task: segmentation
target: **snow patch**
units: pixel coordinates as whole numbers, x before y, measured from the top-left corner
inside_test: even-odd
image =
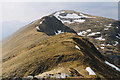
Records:
[[[95,18],[97,17],[90,17],[85,15],[81,13],[80,14],[82,18]]]
[[[91,32],[91,29],[89,29],[85,31],[90,32]]]
[[[67,14],[66,16],[62,16],[58,15],[62,18],[80,18],[82,17],[77,14],[73,13],[71,14]]]
[[[120,39],[120,33],[118,33],[116,37],[116,38]]]
[[[104,49],[104,47],[99,47],[102,49]]]
[[[104,30],[109,30],[109,28],[104,28]]]
[[[84,31],[80,31],[82,32],[76,33],[81,36],[86,36],[84,35],[88,32]]]
[[[118,26],[116,26],[116,29],[118,29]]]
[[[36,29],[39,30],[40,30],[39,26],[36,26]]]
[[[115,40],[115,44],[112,44],[115,46],[120,42],[116,41]]]
[[[116,26],[116,29],[118,29],[118,26]]]
[[[68,24],[75,23],[67,20],[66,21],[62,21],[62,23],[70,23]]]
[[[65,11],[61,11],[60,13],[65,13]]]
[[[110,66],[114,68],[120,72],[120,68],[119,68],[105,60],[105,63]]]
[[[81,19],[77,19],[72,21],[66,20],[62,20],[61,19],[62,23],[67,23],[71,24],[77,22],[81,22],[81,23],[85,21],[86,20]]]
[[[26,79],[33,79],[33,76],[27,76]]]
[[[100,34],[100,32],[94,32],[87,35],[88,36],[92,36],[98,34]]]
[[[67,75],[65,73],[61,73],[61,78],[66,78]]]
[[[104,35],[107,36],[107,34]]]
[[[111,26],[112,24],[107,25],[109,26],[105,26],[109,28],[113,26]]]
[[[120,33],[118,33],[118,36],[120,36]]]
[[[44,19],[39,23],[42,24],[45,19]]]
[[[107,46],[111,46],[113,45],[107,44]]]
[[[46,74],[44,72],[44,75],[41,74],[40,76],[40,74],[36,76],[35,77],[39,79],[48,78],[54,78],[58,79],[62,78],[66,78],[68,75],[64,73],[61,73],[49,74],[50,73]]]
[[[98,50],[99,50],[99,48],[95,48]]]
[[[76,44],[75,47],[79,50],[81,50]]]
[[[59,18],[59,14],[61,14],[61,12],[57,12],[53,15],[59,20],[62,20]]]
[[[77,19],[79,20],[74,20],[74,22],[85,22],[85,20],[81,19]]]
[[[65,16],[59,15],[65,12],[64,11],[60,11],[55,13],[54,12],[54,16],[63,23],[69,23],[69,24],[77,22],[85,22],[85,20],[84,19],[80,19],[83,18],[83,15],[79,15],[75,13],[67,13],[67,15]],[[67,20],[65,19],[72,19],[72,21]],[[86,16],[86,18],[90,18],[88,17]],[[62,20],[63,19],[64,19],[66,20]],[[84,15],[84,17],[85,17],[85,16]]]
[[[120,39],[119,35],[118,37],[117,35],[116,38]]]
[[[102,38],[102,36],[100,37],[95,38],[95,39],[103,41],[106,39]]]
[[[62,18],[71,18],[71,19],[75,18],[79,19],[77,18],[81,18],[81,16],[79,16],[79,15],[74,13],[70,14],[70,13],[65,16],[61,16],[60,14],[65,12],[62,11],[63,12],[58,11],[60,12],[57,12],[53,15],[57,18],[58,18],[59,21],[61,17]]]
[[[54,33],[57,35],[65,32],[62,32],[62,30],[56,30],[58,31]]]
[[[89,73],[89,75],[96,75],[94,71],[89,67],[86,67],[86,69]]]
[[[101,44],[101,46],[105,46],[105,44]]]
[[[113,24],[108,24],[111,26]]]

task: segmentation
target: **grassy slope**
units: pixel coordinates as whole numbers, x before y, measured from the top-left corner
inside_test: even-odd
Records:
[[[16,56],[17,54],[18,56],[18,54],[30,49],[31,48],[35,46],[35,44],[39,42],[45,38],[49,37],[44,33],[38,32],[37,31],[35,27],[35,25],[39,24],[40,20],[38,20],[33,23],[26,26],[22,28],[18,31],[15,33],[10,37],[3,42],[3,62],[6,61],[6,60]]]
[[[101,77],[106,77],[113,78],[118,77],[119,74],[120,76],[120,73],[117,71],[108,66],[104,63],[105,58],[100,54],[90,42],[79,36],[75,34],[71,33],[65,33],[63,34],[62,34],[50,37],[36,44],[35,45],[35,46],[30,49],[20,53],[20,54],[15,57],[14,57],[3,63],[3,77],[6,77],[7,75],[11,77],[15,76],[20,77],[31,75],[35,75],[39,74],[43,72],[52,70],[58,67],[64,67],[68,68],[73,67],[77,69],[79,71],[80,69],[84,70],[79,72],[81,73],[85,72],[85,68],[89,66],[92,67],[92,68],[96,73],[98,75]],[[77,45],[81,48],[80,52],[76,47],[75,49],[75,45]],[[89,78],[90,76],[87,74],[83,74],[85,78]]]
[[[85,68],[89,66],[94,70],[96,74],[103,78],[105,77],[114,78],[118,77],[120,74],[119,72],[109,66],[107,66],[104,62],[105,58],[101,55],[99,51],[97,51],[93,45],[88,41],[81,37],[75,34],[71,33],[66,33],[49,37],[44,33],[40,32],[37,32],[35,26],[39,24],[41,20],[38,20],[34,22],[25,27],[25,29],[20,30],[14,34],[13,35],[13,36],[7,39],[6,42],[3,43],[3,77],[25,77],[29,75],[37,75],[44,72],[50,71],[57,68],[62,67],[64,67],[68,69],[71,67],[74,68],[86,78],[90,78],[92,76],[89,76],[85,69]],[[80,51],[74,47],[77,45],[82,49]]]

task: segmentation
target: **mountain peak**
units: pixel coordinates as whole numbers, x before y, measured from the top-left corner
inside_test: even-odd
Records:
[[[63,23],[54,16],[47,16],[43,18],[42,18],[39,25],[36,25],[37,31],[46,33],[46,34],[50,36],[61,33],[65,32],[76,33],[73,29],[71,29],[63,24]]]
[[[54,13],[53,14],[55,17],[63,23],[70,23],[68,24],[75,23],[82,23],[86,21],[86,19],[93,18],[97,18],[86,14],[85,14],[74,11],[70,10],[60,10],[62,11],[57,11]]]

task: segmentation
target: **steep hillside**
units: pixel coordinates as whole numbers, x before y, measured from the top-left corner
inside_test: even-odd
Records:
[[[42,20],[39,25],[36,26],[38,27],[36,27],[39,32],[43,32],[47,34],[49,36],[55,35],[61,33],[68,32],[72,33],[76,33],[76,32],[63,24],[61,23],[63,22],[59,21],[56,17],[52,16],[45,16],[47,17],[43,17]]]
[[[45,33],[37,32],[36,28],[34,26],[37,24],[39,24],[39,20],[22,28],[11,36],[6,39],[3,43],[3,62],[6,61],[6,60],[16,56],[20,54],[20,53],[30,49],[35,46],[34,45],[34,44],[44,39],[45,38],[47,38],[47,35]]]
[[[61,10],[63,11],[58,11],[52,14],[50,14],[54,16],[64,24],[69,27],[75,30],[78,34],[79,35],[84,37],[85,38],[86,38],[95,45],[98,50],[103,54],[109,57],[111,60],[112,61],[117,64],[120,65],[120,21],[118,21],[111,19],[105,18],[103,17],[93,16],[86,14],[70,10]]]
[[[37,20],[20,29],[20,30],[15,33],[10,37],[5,40],[5,42],[3,42],[3,62],[10,58],[11,58],[19,54],[20,53],[30,49],[35,46],[35,44],[43,40],[49,36],[50,36],[62,33],[68,32],[73,33],[77,33],[72,29],[71,29],[63,24],[62,25],[61,21],[57,20],[58,19],[53,16],[51,18],[50,16],[46,16],[39,20]]]
[[[114,68],[106,64],[105,61],[107,61],[111,63],[109,60],[102,55],[101,54],[94,46],[94,45],[85,39],[75,34],[71,33],[64,33],[54,36],[50,37],[42,41],[37,43],[34,47],[21,53],[15,57],[3,63],[3,77],[21,77],[34,76],[40,78],[44,76],[47,77],[46,75],[48,74],[52,74],[56,76],[52,76],[56,78],[58,73],[62,73],[66,75],[67,77],[92,78],[98,77],[98,76],[102,78],[119,78],[120,73],[119,71],[120,69]],[[90,69],[93,70],[94,73],[90,73],[89,71]],[[76,71],[80,74],[78,76],[74,71]],[[46,74],[42,72],[46,72]],[[88,72],[87,70],[88,67]],[[49,72],[46,71],[51,71]],[[42,73],[44,74],[41,74]],[[40,74],[42,75],[39,75]]]
[[[113,29],[112,24],[108,23],[110,25],[108,25],[114,36],[116,31],[118,37],[104,37],[104,31],[99,31],[104,27],[102,26],[98,26],[97,24],[97,27],[90,25],[93,24],[94,25],[93,21],[95,21],[95,19],[108,20],[109,20],[109,19],[83,14],[80,15],[78,12],[70,11],[60,11],[47,16],[46,16],[41,19],[35,21],[22,28],[12,35],[6,39],[3,43],[3,55],[2,57],[3,61],[2,68],[3,66],[2,75],[3,79],[7,80],[9,78],[15,79],[19,77],[27,79],[37,78],[41,79],[42,78],[58,78],[56,79],[63,78],[103,78],[107,80],[108,79],[109,80],[109,78],[119,80],[120,76],[120,68],[119,66],[115,64],[109,59],[105,56],[109,56],[113,60],[115,56],[115,58],[119,59],[119,36],[118,31],[117,33],[118,27],[115,32]],[[116,41],[116,44],[114,44],[110,45],[109,40],[106,39],[110,39],[110,41]],[[105,54],[105,51],[109,51],[110,50],[114,52],[112,54],[108,53]],[[111,34],[108,30],[107,35]],[[104,47],[103,50],[99,47]],[[110,19],[111,22],[115,20]],[[110,48],[114,48],[114,50],[111,50]],[[114,60],[115,63],[119,61]],[[94,45],[91,43],[93,41]],[[106,46],[106,42],[108,46],[110,47]],[[90,40],[91,42],[87,41]],[[90,23],[92,20],[91,24]]]

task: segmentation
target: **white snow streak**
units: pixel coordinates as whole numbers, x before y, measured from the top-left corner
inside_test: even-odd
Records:
[[[45,19],[44,19],[39,23],[42,24]]]
[[[94,71],[89,67],[86,67],[86,69],[89,73],[89,75],[96,75]]]
[[[91,32],[91,29],[89,29],[85,31],[90,32]]]
[[[118,33],[118,36],[120,36],[120,33]]]
[[[77,33],[78,35],[85,36],[85,34],[88,32],[84,31],[80,31],[82,32]]]
[[[107,46],[111,46],[113,45],[107,44]]]
[[[105,60],[105,63],[110,66],[114,68],[120,72],[120,69],[114,65]]]
[[[40,30],[39,26],[36,26],[36,29],[39,30]]]
[[[116,38],[120,39],[119,35],[118,37],[117,35]]]
[[[105,26],[109,28],[113,26],[111,26],[112,24],[107,25],[109,26]]]
[[[104,30],[109,30],[109,28],[104,28]]]
[[[105,44],[101,44],[101,46],[105,46]]]
[[[95,38],[95,39],[103,41],[106,39],[102,38],[102,36],[100,37]]]
[[[99,47],[102,49],[104,49],[104,47]]]
[[[100,34],[100,32],[94,32],[87,35],[88,36],[93,36],[97,34]]]
[[[73,13],[71,14],[67,14],[66,16],[62,16],[58,15],[62,18],[80,18],[82,17],[77,14]]]
[[[82,50],[76,45],[75,47],[79,50]]]
[[[33,79],[33,76],[28,76],[25,78],[29,79]]]
[[[82,18],[95,18],[97,17],[90,17],[85,15],[81,13],[80,14]]]
[[[115,47],[118,43],[118,41],[115,41],[115,44],[113,44]]]
[[[118,29],[118,26],[115,27]]]
[[[59,15],[66,12],[63,11],[59,11],[59,12],[54,13],[54,16],[63,23],[69,23],[69,24],[77,22],[85,22],[85,20],[80,18],[95,18],[93,17],[89,17],[82,14],[78,15],[80,14],[72,13],[67,13],[67,15],[65,16]],[[72,19],[72,21],[67,20],[65,19]],[[63,19],[64,19],[66,20],[62,20]]]
[[[74,22],[85,22],[85,20],[81,19],[77,19],[79,20],[74,20]]]
[[[85,36],[87,32],[91,32],[91,29],[89,29],[85,31],[81,31],[78,33],[77,34],[81,36]]]
[[[62,30],[56,30],[58,31],[54,33],[57,35],[65,32],[62,32]]]
[[[70,23],[68,24],[75,23],[67,20],[66,21],[62,21],[62,23]]]

